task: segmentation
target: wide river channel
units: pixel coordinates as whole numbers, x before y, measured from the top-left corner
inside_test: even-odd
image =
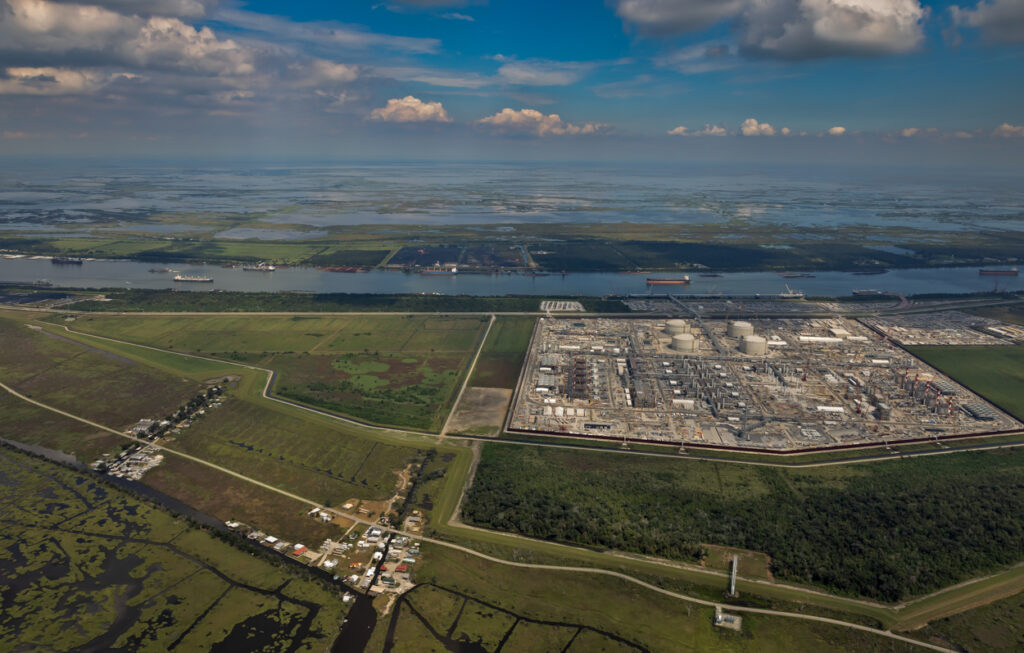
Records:
[[[220,290],[254,292],[294,291],[320,293],[365,293],[384,294],[413,293],[490,296],[513,295],[568,295],[591,296],[642,294],[743,295],[780,293],[788,286],[809,296],[847,296],[855,289],[873,289],[902,294],[939,293],[966,293],[982,291],[1016,291],[1024,288],[1024,276],[980,276],[977,267],[899,269],[866,276],[840,271],[818,272],[807,278],[784,278],[773,272],[737,272],[709,278],[692,273],[690,285],[647,285],[646,277],[677,277],[683,275],[668,273],[553,273],[547,276],[461,273],[452,277],[384,270],[355,273],[329,272],[309,267],[282,268],[272,272],[260,272],[210,265],[140,262],[120,260],[87,260],[81,265],[58,265],[45,258],[0,259],[0,282],[29,284],[44,280],[61,287],[175,289],[198,291]],[[174,282],[175,275],[212,277],[213,283]],[[173,272],[154,272],[163,268],[172,268]]]

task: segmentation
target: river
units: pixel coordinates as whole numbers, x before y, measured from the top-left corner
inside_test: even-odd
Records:
[[[90,288],[123,288],[242,291],[394,294],[413,293],[487,296],[516,295],[568,295],[591,296],[638,294],[769,294],[783,292],[787,285],[810,296],[845,296],[855,289],[874,289],[903,294],[938,293],[967,293],[992,290],[1017,291],[1024,287],[1020,276],[980,276],[976,267],[895,269],[882,274],[863,276],[841,271],[816,272],[813,277],[786,279],[773,272],[742,272],[724,273],[718,277],[704,277],[691,273],[691,285],[647,286],[645,274],[619,273],[577,273],[530,276],[518,274],[483,274],[463,273],[453,276],[424,275],[386,270],[352,273],[329,272],[310,267],[283,268],[273,272],[258,272],[212,265],[173,263],[168,264],[119,260],[87,260],[81,265],[55,265],[45,258],[0,259],[0,282],[30,284],[44,279],[59,287]],[[175,274],[212,277],[213,283],[173,282]],[[176,272],[150,272],[163,267],[172,268]],[[682,276],[668,273],[652,273],[652,276]]]

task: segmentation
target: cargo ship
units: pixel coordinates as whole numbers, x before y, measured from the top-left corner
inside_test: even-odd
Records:
[[[1009,269],[979,269],[979,275],[984,276],[1018,276],[1019,272],[1017,268],[1011,268]]]
[[[419,271],[421,275],[446,276],[453,276],[458,274],[457,267],[453,266],[450,268],[444,268],[438,261],[432,268],[422,269]]]
[[[179,274],[172,279],[176,282],[185,282],[208,283],[212,283],[213,279],[209,277],[181,275]]]
[[[690,283],[690,276],[684,276],[680,278],[657,278],[647,277],[646,281],[647,285],[684,285]]]
[[[272,272],[276,270],[275,266],[266,264],[262,262],[254,265],[243,265],[242,268],[245,271]]]
[[[778,298],[783,299],[802,299],[806,296],[802,291],[796,290],[791,289],[787,284],[785,287],[786,288],[785,292],[779,293]]]
[[[51,263],[58,265],[82,265],[83,263],[82,259],[75,258],[61,257],[51,257]]]

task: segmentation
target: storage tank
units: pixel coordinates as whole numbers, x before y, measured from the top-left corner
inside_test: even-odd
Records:
[[[764,337],[755,335],[746,335],[741,338],[740,348],[742,353],[750,355],[767,355],[767,341]]]
[[[683,333],[681,334],[673,335],[670,346],[673,350],[681,352],[693,352],[697,351],[697,342],[693,335],[688,333]]]
[[[753,335],[754,333],[753,325],[746,321],[731,321],[727,328],[727,336],[734,338],[741,338],[744,336]]]
[[[673,335],[685,334],[690,332],[690,328],[686,321],[681,319],[672,319],[667,321],[664,330],[666,334]]]

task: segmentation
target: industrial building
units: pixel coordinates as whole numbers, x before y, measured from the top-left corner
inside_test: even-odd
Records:
[[[513,431],[738,448],[780,452],[945,437],[1021,428],[1020,423],[860,322],[842,317],[816,318],[799,317],[746,320],[706,319],[697,314],[687,319],[601,318],[541,318],[537,323],[506,427]]]

